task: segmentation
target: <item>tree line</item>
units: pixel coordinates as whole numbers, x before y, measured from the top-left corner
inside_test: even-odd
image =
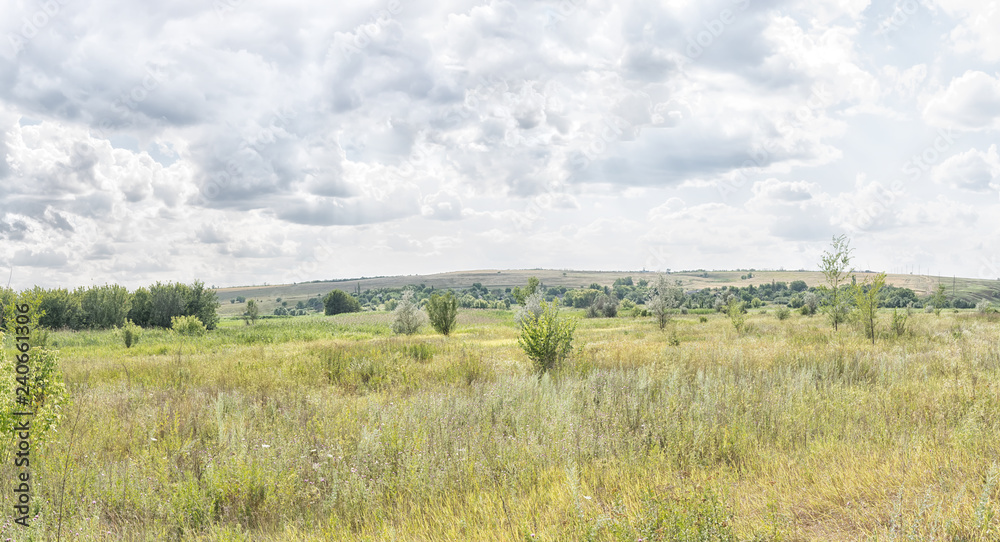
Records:
[[[130,291],[123,286],[115,284],[77,288],[73,290],[62,288],[47,289],[36,287],[21,293],[23,299],[31,299],[38,313],[38,325],[50,329],[69,329],[74,330],[119,328],[130,322],[142,327],[171,328],[173,317],[194,316],[209,330],[217,326],[219,319],[217,312],[219,302],[215,292],[197,280],[190,284],[157,282],[153,285]],[[8,288],[1,288],[0,293],[0,307],[5,307],[18,299],[18,293]],[[3,315],[4,311],[0,310],[0,326],[6,326]]]

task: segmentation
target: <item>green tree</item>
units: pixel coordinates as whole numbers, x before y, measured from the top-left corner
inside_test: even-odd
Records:
[[[187,296],[185,305],[185,314],[189,316],[195,316],[205,325],[206,330],[212,330],[216,328],[219,320],[217,310],[220,305],[217,295],[213,290],[205,288],[203,282],[196,280],[187,289]]]
[[[850,265],[852,249],[849,245],[850,241],[845,235],[833,237],[830,250],[824,252],[821,258],[820,267],[829,288],[827,296],[822,306],[836,332],[840,323],[845,322],[850,312],[849,297],[847,292],[842,291],[841,287],[850,274]]]
[[[551,304],[542,302],[542,314],[536,316],[532,313],[522,324],[518,343],[532,362],[537,373],[543,373],[553,368],[567,357],[572,348],[572,340],[576,325],[576,321],[558,318],[558,308],[555,302]]]
[[[516,287],[514,288],[511,293],[516,303],[522,306],[527,298],[536,293],[540,284],[539,279],[533,276],[528,279],[526,288]]]
[[[187,302],[190,296],[186,285],[178,283],[171,283],[163,284],[158,282],[149,288],[150,296],[148,325],[163,328],[171,328],[171,319],[175,316],[181,316],[186,314]]]
[[[58,288],[43,292],[40,302],[40,307],[44,313],[43,317],[39,318],[39,325],[51,329],[60,329],[64,328],[79,329],[81,324],[82,312],[81,301],[77,295],[63,288]]]
[[[131,307],[132,296],[125,287],[116,284],[112,285],[106,284],[102,286],[93,286],[85,291],[81,288],[76,291],[80,293],[80,301],[82,313],[82,323],[83,327],[94,329],[104,329],[120,327],[124,324]]]
[[[947,306],[946,288],[944,284],[939,284],[935,292],[932,296],[930,301],[933,306],[935,315],[940,315],[941,309]]]
[[[661,330],[665,329],[666,325],[669,321],[674,310],[681,306],[684,301],[684,293],[678,283],[671,285],[668,280],[664,275],[659,275],[654,286],[652,295],[646,304],[647,309],[651,312],[656,319]]]
[[[144,287],[139,287],[133,294],[132,306],[127,317],[127,319],[139,326],[144,327],[149,327],[152,310],[152,296],[150,290]]]
[[[805,281],[801,280],[794,280],[789,285],[789,289],[795,292],[801,292],[806,291],[808,287]]]
[[[453,292],[449,291],[445,294],[433,294],[430,298],[426,307],[430,322],[433,328],[447,337],[455,325],[457,317],[458,307],[458,302]]]
[[[854,298],[860,320],[864,327],[866,335],[874,346],[876,335],[876,323],[880,299],[880,292],[885,285],[886,273],[879,273],[872,277],[866,278],[862,283],[854,285]]]
[[[134,323],[130,320],[126,320],[125,325],[118,330],[119,336],[127,348],[129,348],[134,344],[138,343],[141,337],[142,328]]]
[[[741,333],[744,331],[746,324],[746,303],[735,296],[731,295],[726,306],[726,313],[730,318],[733,325],[737,332]]]
[[[328,293],[323,302],[326,315],[334,315],[344,313],[361,311],[360,303],[357,299],[343,291],[335,289]]]
[[[255,323],[259,316],[259,308],[255,300],[251,299],[247,300],[246,309],[242,316],[246,324],[250,325]]]

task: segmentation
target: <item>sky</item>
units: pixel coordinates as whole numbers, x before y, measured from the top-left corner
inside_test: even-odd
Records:
[[[995,279],[1000,273],[1000,5],[980,0],[917,0],[503,1],[393,0],[341,3],[235,0],[148,2],[101,0],[0,1],[0,196],[0,270],[15,288],[201,281],[224,286],[483,269],[545,268],[603,270],[814,269],[835,235],[850,237],[856,268]]]

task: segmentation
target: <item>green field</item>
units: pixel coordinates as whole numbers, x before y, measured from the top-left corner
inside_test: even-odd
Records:
[[[28,531],[11,524],[12,491],[0,491],[5,520],[0,537],[20,540],[214,540],[615,540],[998,540],[1000,530],[1000,318],[972,311],[912,314],[907,334],[888,336],[885,312],[875,347],[849,325],[834,333],[821,316],[793,315],[786,321],[753,310],[741,334],[723,314],[677,316],[664,332],[649,318],[584,319],[578,310],[561,313],[579,319],[572,355],[560,368],[539,378],[516,343],[517,329],[508,311],[462,310],[457,331],[446,339],[428,328],[407,338],[391,334],[389,312],[268,319],[251,326],[233,318],[203,337],[186,338],[169,331],[146,331],[138,345],[126,350],[113,331],[52,332],[47,343],[57,350],[71,399],[57,431],[35,446],[34,500],[40,514]],[[7,446],[0,473],[5,482],[15,475]]]

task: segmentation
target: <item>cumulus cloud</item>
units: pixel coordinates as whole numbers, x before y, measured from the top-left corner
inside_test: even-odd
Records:
[[[963,189],[978,192],[983,192],[992,189],[1000,189],[1000,157],[997,150],[997,144],[992,144],[986,152],[972,148],[965,152],[954,155],[945,160],[933,170],[932,177],[935,182],[954,188]]]
[[[994,129],[1000,127],[1000,80],[981,71],[970,70],[951,81],[947,88],[931,98],[923,112],[925,120],[933,125],[943,127],[959,127],[967,129]]]

